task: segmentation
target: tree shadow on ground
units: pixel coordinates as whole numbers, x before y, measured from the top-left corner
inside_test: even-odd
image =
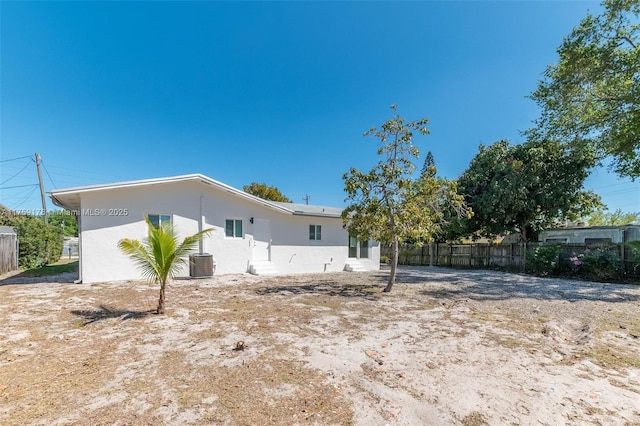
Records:
[[[382,292],[387,279],[386,274],[374,274],[370,276],[369,284],[346,284],[329,279],[315,279],[305,282],[285,284],[279,284],[278,281],[268,282],[263,286],[255,289],[256,294],[265,296],[268,295],[303,295],[308,294],[330,296],[338,296],[352,298],[375,299],[376,294]]]
[[[0,286],[11,285],[24,285],[43,284],[58,283],[71,284],[79,278],[78,271],[73,272],[66,272],[59,274],[44,276],[32,276],[24,272],[13,274],[1,279],[0,280]]]
[[[84,318],[85,320],[82,325],[85,326],[106,319],[121,318],[122,320],[141,319],[153,314],[156,314],[156,310],[137,311],[131,310],[124,310],[112,309],[102,305],[96,310],[73,310],[70,312],[74,315]]]
[[[488,300],[492,301],[518,298],[525,299],[550,300],[562,300],[571,302],[584,301],[615,303],[640,301],[640,287],[636,285],[591,282],[553,278],[544,278],[527,275],[485,270],[458,270],[433,267],[429,268],[406,268],[397,274],[397,284],[444,284],[445,287],[429,288],[422,289],[419,293],[423,295],[440,299],[463,297],[479,301]]]

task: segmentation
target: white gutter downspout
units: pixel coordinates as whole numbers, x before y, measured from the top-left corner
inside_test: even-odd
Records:
[[[198,232],[202,232],[204,229],[203,205],[203,195],[201,195],[200,198],[200,202],[199,209],[200,219],[198,222]],[[199,238],[199,254],[203,254],[203,238]]]
[[[73,283],[78,284],[82,283],[83,277],[83,254],[82,256],[83,250],[82,248],[83,244],[83,232],[82,213],[81,215],[82,210],[81,205],[82,207],[82,203],[80,200],[80,208],[76,216],[78,224],[78,264],[79,262],[78,271],[78,279]]]

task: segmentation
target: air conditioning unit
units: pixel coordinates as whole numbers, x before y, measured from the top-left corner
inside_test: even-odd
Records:
[[[204,253],[200,254],[193,254],[189,256],[190,277],[194,278],[213,277],[214,263],[213,258],[211,254]]]

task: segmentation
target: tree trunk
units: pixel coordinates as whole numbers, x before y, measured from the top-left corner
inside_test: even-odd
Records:
[[[520,239],[521,237],[522,242],[526,242],[528,237],[527,232],[527,225],[525,224],[521,226]]]
[[[159,301],[158,300],[157,314],[165,314],[165,284],[167,283],[161,283]]]
[[[397,267],[399,255],[399,247],[398,240],[397,236],[394,236],[392,246],[392,251],[393,255],[391,261],[391,269],[389,279],[387,285],[383,291],[384,292],[390,292],[392,288],[395,281]]]

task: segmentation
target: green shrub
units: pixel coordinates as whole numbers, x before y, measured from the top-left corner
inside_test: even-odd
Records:
[[[581,267],[581,276],[587,279],[597,281],[608,281],[620,279],[623,272],[622,261],[617,251],[613,251],[606,247],[589,248],[581,259],[582,263]]]
[[[526,252],[527,271],[539,276],[546,276],[554,272],[558,269],[561,247],[557,245],[541,245],[534,249]]]
[[[61,256],[63,245],[63,239],[62,230],[55,226],[49,224],[45,224],[41,218],[30,216],[23,216],[15,220],[14,227],[16,231],[19,243],[19,266],[26,269],[38,267],[51,263],[55,263]]]
[[[381,255],[380,258],[380,263],[386,264],[390,263],[390,257],[385,255]]]
[[[412,254],[412,250],[408,249],[403,249],[405,250],[400,250],[398,263],[401,265],[409,265]]]

